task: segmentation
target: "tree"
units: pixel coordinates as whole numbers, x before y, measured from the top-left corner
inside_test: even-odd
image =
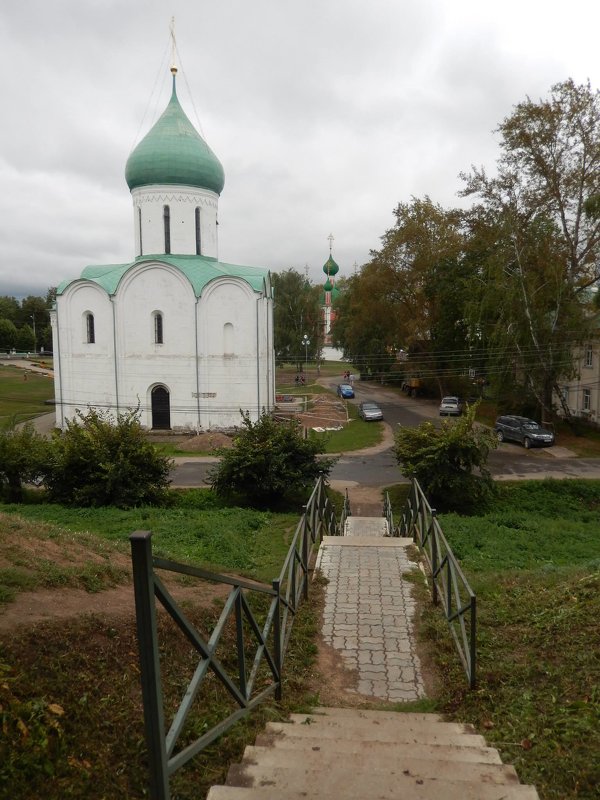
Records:
[[[361,273],[349,280],[348,289],[340,302],[339,313],[333,328],[334,343],[344,348],[344,354],[361,368],[374,373],[387,373],[394,367],[399,350],[421,354],[421,358],[413,365],[415,370],[424,371],[435,378],[438,374],[437,352],[453,352],[459,342],[461,351],[465,347],[464,316],[464,295],[458,292],[464,289],[464,279],[457,280],[464,244],[461,213],[453,209],[444,209],[426,197],[399,204],[395,211],[396,224],[382,236],[382,249],[371,252],[371,261],[362,268]],[[451,309],[449,309],[449,287],[453,291]],[[442,394],[446,389],[440,385],[439,390]]]
[[[17,336],[17,330],[13,322],[9,319],[0,319],[0,350],[7,351],[15,347]]]
[[[160,505],[166,503],[169,480],[170,460],[159,453],[148,440],[139,422],[139,411],[131,410],[115,416],[91,408],[87,413],[77,412],[77,417],[67,422],[66,431],[54,434],[52,463],[45,478],[51,500],[69,505],[82,506],[113,506],[128,508],[145,504]]]
[[[319,295],[319,288],[311,286],[307,279],[294,269],[289,269],[281,273],[274,273],[272,277],[274,289],[274,338],[276,358],[278,362],[297,362],[298,366],[304,361],[305,352],[301,343],[304,335],[307,334],[311,343],[308,356],[318,358],[323,341]]]
[[[528,351],[542,367],[535,374],[520,367],[524,382],[537,399],[545,416],[551,412],[552,389],[560,396],[558,381],[572,373],[577,344],[585,333],[585,290],[600,278],[600,215],[596,211],[600,182],[600,94],[592,90],[589,83],[578,86],[570,79],[552,87],[549,98],[536,103],[529,98],[516,106],[513,113],[498,127],[502,138],[497,176],[490,179],[483,169],[474,168],[466,179],[465,195],[479,195],[480,201],[479,216],[486,219],[497,237],[497,247],[492,248],[487,269],[494,282],[488,283],[489,291],[498,294],[496,279],[502,275],[502,291],[514,302],[514,315],[491,322],[510,335],[503,337],[511,350],[519,355]]]
[[[35,347],[35,337],[32,328],[28,325],[24,325],[17,329],[15,344],[16,349],[21,352],[27,352],[34,351]]]
[[[19,303],[14,296],[0,296],[0,318],[11,320],[13,323],[17,320],[20,309]]]
[[[315,438],[303,439],[296,422],[277,423],[268,413],[263,413],[257,422],[253,423],[247,413],[242,413],[242,428],[235,439],[232,449],[219,449],[220,461],[208,475],[213,491],[220,497],[235,499],[257,507],[279,506],[308,490],[321,473],[328,474],[336,461],[332,458],[317,459],[317,455],[323,452],[321,441]]]
[[[9,502],[21,502],[23,494],[23,484],[38,481],[45,473],[47,469],[50,455],[50,442],[36,432],[30,422],[18,428],[12,422],[0,430],[0,493]]]
[[[432,506],[439,510],[466,510],[483,504],[491,498],[494,489],[492,479],[486,465],[490,450],[498,446],[494,432],[486,428],[474,426],[476,404],[467,409],[463,416],[456,421],[443,421],[440,428],[429,422],[424,422],[416,428],[399,428],[395,436],[395,455],[404,475],[409,478],[416,478]]]

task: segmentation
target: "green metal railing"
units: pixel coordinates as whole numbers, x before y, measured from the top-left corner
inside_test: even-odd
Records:
[[[295,616],[302,600],[307,598],[314,551],[324,536],[337,534],[335,512],[326,494],[326,482],[321,476],[317,481],[297,527],[279,576],[270,585],[214,573],[195,567],[156,557],[152,555],[151,531],[137,531],[130,536],[132,559],[145,731],[149,764],[149,790],[151,800],[170,800],[170,776],[269,696],[281,699],[283,664]],[[168,730],[166,731],[157,622],[157,599],[198,654],[198,663]],[[156,573],[156,569],[232,586],[219,618],[209,638],[205,638],[193,625]],[[216,677],[238,708],[194,741],[177,750],[177,744],[203,681],[210,674]],[[235,629],[236,668],[227,667],[216,654],[224,630],[232,625]],[[259,622],[248,599],[253,592],[271,598],[265,620]]]
[[[392,505],[389,496],[388,492],[386,490],[384,498],[383,512],[382,515],[386,518],[387,524],[387,536],[393,536],[398,535],[394,528],[394,523]]]
[[[346,519],[352,515],[348,493],[348,491],[346,488],[343,506],[340,520],[338,528],[338,532],[340,536],[344,535]]]
[[[420,548],[429,566],[432,582],[432,599],[435,604],[441,603],[452,635],[468,679],[470,688],[476,688],[476,630],[477,620],[476,597],[461,569],[444,535],[436,516],[436,512],[429,504],[418,482],[413,478],[410,494],[396,535],[410,537]]]

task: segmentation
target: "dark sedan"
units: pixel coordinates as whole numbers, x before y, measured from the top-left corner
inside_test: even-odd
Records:
[[[522,443],[526,449],[537,446],[550,446],[554,444],[555,437],[553,432],[543,427],[535,421],[524,417],[513,415],[505,415],[497,418],[495,425],[496,434],[499,441],[514,441]]]

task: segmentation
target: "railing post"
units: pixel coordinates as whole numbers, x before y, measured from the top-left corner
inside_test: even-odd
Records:
[[[169,800],[170,794],[165,735],[165,731],[155,606],[151,538],[151,531],[135,531],[130,537],[132,559],[135,603],[146,744],[148,751],[149,775],[150,800]]]
[[[272,587],[276,595],[276,605],[273,623],[273,635],[274,661],[277,674],[278,683],[275,693],[276,700],[280,701],[282,698],[282,648],[281,615],[281,593],[280,580],[272,580]]]
[[[238,593],[235,599],[236,640],[237,645],[238,673],[240,690],[246,700],[247,700],[246,668],[244,648],[243,614],[242,603],[242,590],[238,586]]]
[[[477,619],[476,596],[472,594],[471,599],[470,622],[470,665],[469,684],[471,689],[476,689],[476,639]]]
[[[436,510],[432,508],[431,511],[431,520],[429,533],[431,544],[432,576],[432,597],[433,603],[437,605],[439,601],[437,582],[437,578],[436,574],[438,569],[438,544],[435,527]]]
[[[306,519],[307,511],[307,506],[303,506],[304,510],[303,517],[304,521],[302,533],[301,551],[302,555],[302,560],[304,572],[303,581],[304,579],[303,592],[303,596],[306,601],[308,598],[309,564],[308,562],[309,558],[309,554],[308,531]]]

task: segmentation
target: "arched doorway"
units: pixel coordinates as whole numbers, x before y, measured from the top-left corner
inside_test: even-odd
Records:
[[[152,429],[157,429],[166,430],[170,429],[170,398],[168,390],[163,386],[156,386],[152,389],[151,396],[152,420]]]

